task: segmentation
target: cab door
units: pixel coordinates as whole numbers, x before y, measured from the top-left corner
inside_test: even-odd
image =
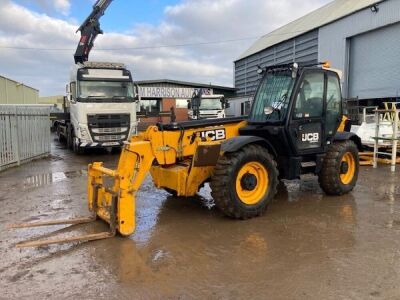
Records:
[[[294,101],[289,119],[289,132],[293,146],[297,155],[302,155],[323,152],[325,145],[325,113],[326,107],[325,103],[326,95],[326,78],[324,70],[306,70],[301,77],[300,82],[296,90],[294,97]]]

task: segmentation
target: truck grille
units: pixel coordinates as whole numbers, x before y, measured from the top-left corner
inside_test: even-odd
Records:
[[[128,137],[130,125],[130,114],[95,114],[93,115],[88,115],[88,125],[89,131],[95,142],[118,141],[124,140]]]
[[[118,141],[125,139],[128,136],[124,135],[105,135],[101,136],[94,136],[95,140],[101,142]]]
[[[124,127],[118,128],[119,127],[115,127],[113,128],[93,128],[92,131],[97,134],[113,134],[125,132],[128,130],[128,127]]]

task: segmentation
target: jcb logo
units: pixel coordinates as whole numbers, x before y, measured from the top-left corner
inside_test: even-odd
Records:
[[[225,129],[219,129],[217,130],[212,130],[200,132],[201,138],[204,139],[211,138],[212,141],[225,140],[226,138],[226,133]]]
[[[305,133],[303,134],[302,135],[302,141],[305,142],[315,143],[319,141],[319,133]]]

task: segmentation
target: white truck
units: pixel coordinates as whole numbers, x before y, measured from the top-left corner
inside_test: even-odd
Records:
[[[209,95],[201,94],[199,95],[194,95],[190,101],[189,99],[188,106],[188,110],[189,120],[203,119],[207,119],[226,118],[226,109],[229,108],[229,102],[225,99],[224,95]]]
[[[85,148],[104,147],[121,147],[124,141],[128,140],[131,136],[136,134],[137,130],[136,110],[137,104],[135,89],[132,80],[131,72],[122,64],[98,62],[85,62],[82,64],[76,64],[71,71],[70,81],[66,88],[67,95],[65,101],[64,118],[56,121],[54,125],[56,129],[60,141],[65,140],[69,148],[74,150],[77,153],[83,152]]]
[[[124,142],[137,133],[136,106],[136,95],[130,71],[123,64],[104,62],[88,62],[89,55],[98,34],[102,34],[99,21],[112,1],[113,0],[97,0],[91,13],[77,30],[81,32],[81,37],[74,56],[75,62],[70,75],[70,80],[66,88],[66,96],[64,100],[64,113],[53,123],[60,140],[65,140],[69,148],[73,149],[76,153],[83,152],[84,148],[105,147],[121,147]]]

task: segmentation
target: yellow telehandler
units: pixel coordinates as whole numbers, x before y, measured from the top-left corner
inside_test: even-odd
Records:
[[[135,231],[135,196],[146,176],[150,171],[155,187],[164,189],[173,195],[188,197],[195,195],[205,183],[209,183],[215,204],[225,215],[237,219],[247,219],[261,215],[276,194],[279,179],[298,179],[303,174],[311,173],[318,176],[321,188],[329,195],[340,195],[350,192],[357,182],[359,167],[359,151],[362,147],[360,139],[355,135],[345,130],[346,124],[343,114],[339,72],[330,68],[326,63],[303,65],[293,63],[258,69],[258,73],[262,76],[254,98],[251,111],[248,117],[192,121],[151,126],[143,133],[134,137],[123,148],[116,171],[107,168],[99,161],[88,166],[88,206],[94,217],[66,220],[14,225],[13,228],[89,222],[99,218],[110,224],[110,231],[78,237],[19,243],[17,247],[27,247],[69,242],[94,240],[111,237],[118,233],[127,237]],[[113,184],[107,185],[111,177]]]

